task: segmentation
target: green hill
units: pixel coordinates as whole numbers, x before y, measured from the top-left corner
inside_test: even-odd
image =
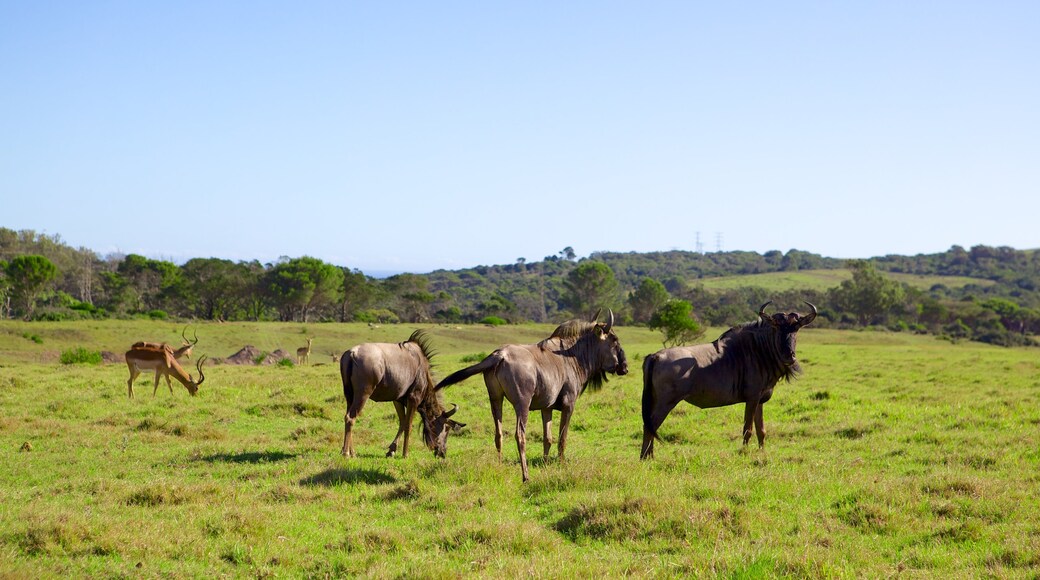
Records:
[[[777,292],[796,290],[807,290],[824,291],[837,287],[844,281],[853,278],[850,270],[810,270],[727,276],[698,279],[690,282],[694,284],[701,284],[706,290],[728,290],[745,287],[755,287]],[[952,289],[960,289],[970,285],[989,287],[994,285],[994,281],[960,276],[920,275],[890,272],[884,275],[922,290],[928,290],[937,285],[942,285]]]

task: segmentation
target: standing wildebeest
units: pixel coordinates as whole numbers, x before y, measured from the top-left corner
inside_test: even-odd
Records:
[[[430,373],[430,360],[433,356],[426,333],[416,329],[407,341],[399,343],[364,343],[344,352],[340,359],[340,370],[347,406],[342,454],[348,457],[355,456],[352,440],[352,428],[367,400],[381,402],[390,401],[394,403],[399,419],[399,429],[388,450],[387,457],[395,455],[399,438],[404,434],[403,458],[407,456],[411,425],[417,410],[423,423],[423,433],[426,445],[439,457],[445,457],[447,433],[459,424],[449,419],[457,411],[457,404],[449,411],[444,410],[434,389],[435,384]]]
[[[516,411],[516,438],[524,482],[528,481],[529,475],[526,457],[526,428],[529,410],[541,410],[544,434],[542,455],[547,458],[552,443],[550,431],[553,410],[560,410],[559,457],[564,457],[568,428],[577,398],[588,387],[597,390],[606,379],[607,372],[623,375],[629,371],[624,352],[616,335],[612,330],[614,318],[611,311],[607,324],[597,323],[598,313],[591,321],[573,320],[561,324],[550,337],[534,345],[505,345],[479,363],[453,373],[437,385],[437,390],[464,380],[478,373],[483,373],[490,400],[495,427],[495,443],[500,459],[502,447],[502,418],[503,398],[508,399]]]
[[[796,357],[797,331],[815,320],[817,309],[806,301],[812,312],[806,317],[797,313],[766,315],[763,310],[772,302],[768,302],[759,309],[759,320],[736,326],[726,331],[714,343],[664,349],[645,358],[643,366],[644,384],[642,399],[642,414],[644,430],[641,458],[653,457],[653,448],[658,428],[672,409],[683,399],[700,408],[718,407],[745,402],[743,442],[746,446],[752,434],[751,426],[754,421],[760,448],[764,445],[765,434],[763,423],[762,407],[770,398],[779,379],[791,380],[801,370]]]

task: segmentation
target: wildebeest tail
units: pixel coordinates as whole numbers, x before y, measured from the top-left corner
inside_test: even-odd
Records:
[[[443,388],[463,381],[477,374],[492,368],[502,360],[500,354],[496,351],[477,364],[468,367],[455,372],[439,382],[434,390],[439,390]]]
[[[654,409],[653,374],[654,366],[656,362],[656,356],[650,355],[644,358],[643,367],[643,380],[644,384],[642,396],[642,415],[644,432],[652,435],[654,439],[660,440],[655,429],[652,425],[652,414]]]
[[[351,380],[353,365],[353,357],[351,353],[347,351],[340,359],[340,370],[343,386],[343,390],[348,409],[352,405],[353,395],[353,390]]]

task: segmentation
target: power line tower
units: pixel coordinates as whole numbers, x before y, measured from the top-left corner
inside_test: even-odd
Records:
[[[723,236],[722,232],[716,232],[715,234],[716,252],[722,253],[723,249]]]
[[[703,244],[701,240],[701,232],[697,230],[696,234],[695,251],[699,254],[703,254]]]

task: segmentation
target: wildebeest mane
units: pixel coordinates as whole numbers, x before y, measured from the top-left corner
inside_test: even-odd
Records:
[[[424,330],[418,329],[412,333],[406,342],[410,342],[416,344],[420,349],[425,358],[432,363],[432,359],[436,356],[436,352],[432,350],[430,337],[428,335]]]
[[[588,342],[581,339],[592,335],[599,325],[595,322],[591,322],[579,319],[571,319],[560,324],[549,337],[539,342],[537,346],[546,351],[553,346],[549,343],[555,339],[559,340],[559,354],[566,354],[578,359],[580,367],[588,371],[588,376],[583,385],[583,390],[588,389],[595,392],[601,389],[604,383],[608,382],[606,372],[602,370],[589,371],[592,361],[592,349]]]
[[[735,326],[726,331],[715,341],[716,349],[724,348],[724,356],[738,356],[743,358],[743,363],[751,363],[768,375],[777,375],[779,380],[790,382],[802,371],[797,361],[792,365],[784,364],[780,354],[780,341],[783,337],[783,332],[764,320],[758,320]]]

